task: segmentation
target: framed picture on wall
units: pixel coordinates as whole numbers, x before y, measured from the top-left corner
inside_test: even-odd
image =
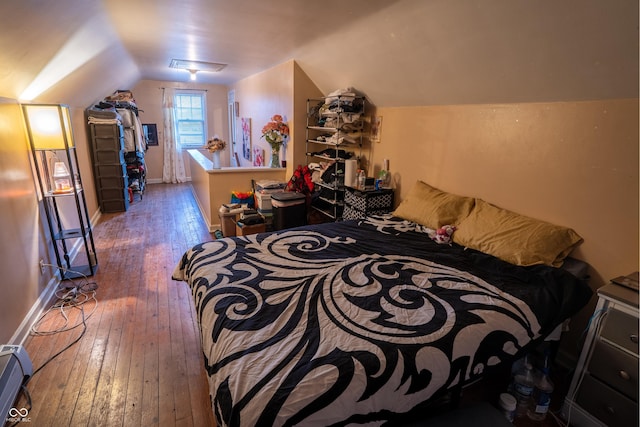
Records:
[[[157,125],[155,124],[142,124],[142,127],[144,135],[146,139],[148,147],[149,146],[155,146],[159,145],[158,140]]]
[[[254,148],[253,159],[253,166],[264,166],[265,164],[265,150],[261,148]]]
[[[243,158],[247,160],[251,160],[252,151],[251,148],[251,118],[241,118],[241,145]]]

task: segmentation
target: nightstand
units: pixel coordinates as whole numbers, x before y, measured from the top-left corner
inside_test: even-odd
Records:
[[[639,297],[638,292],[612,283],[598,289],[598,300],[570,388],[562,409],[562,416],[573,426],[579,427],[588,426],[638,426],[638,337]]]
[[[369,215],[378,215],[391,212],[393,208],[394,198],[394,193],[393,189],[368,190],[358,190],[347,186],[345,189],[343,220],[356,219],[362,219]]]

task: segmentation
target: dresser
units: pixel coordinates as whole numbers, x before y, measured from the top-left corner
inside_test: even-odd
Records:
[[[97,197],[102,212],[122,212],[127,210],[129,206],[128,180],[127,167],[124,156],[124,131],[121,124],[90,124],[91,146],[92,159]]]
[[[598,289],[598,301],[589,325],[588,331],[575,373],[562,409],[562,414],[571,426],[609,426],[614,427],[638,426],[638,303],[639,297],[636,291],[612,283]]]

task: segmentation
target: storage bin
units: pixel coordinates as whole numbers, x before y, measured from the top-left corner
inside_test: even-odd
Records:
[[[271,194],[266,194],[258,192],[255,195],[257,207],[258,212],[262,214],[272,214],[272,207]]]
[[[122,189],[127,188],[129,184],[128,180],[128,176],[125,174],[124,176],[104,177],[97,177],[96,180],[98,184],[101,189],[105,189],[109,188],[116,189]]]
[[[93,143],[95,151],[113,151],[124,150],[124,137],[94,137]]]
[[[121,151],[108,151],[96,150],[94,153],[94,164],[113,164],[124,163],[124,152],[120,150]]]
[[[119,137],[124,134],[124,129],[122,125],[116,124],[96,124],[92,126],[93,136],[97,138],[115,138]]]
[[[391,212],[393,208],[394,198],[394,192],[392,189],[370,190],[359,190],[347,187],[345,193],[345,205],[343,219],[347,220],[352,219],[362,219],[370,215],[379,215]]]
[[[96,176],[100,178],[105,177],[122,177],[127,174],[126,169],[126,164],[122,163],[118,163],[116,164],[97,164],[95,167]]]
[[[289,192],[281,192],[271,194],[271,200],[273,216],[273,230],[281,230],[306,225],[307,221],[306,216],[306,197],[303,193]]]
[[[127,211],[129,204],[129,200],[127,196],[122,199],[114,200],[103,200],[101,204],[103,213],[107,213],[122,212]]]

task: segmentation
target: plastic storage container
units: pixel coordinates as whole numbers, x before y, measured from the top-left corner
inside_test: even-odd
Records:
[[[271,194],[273,218],[273,230],[281,230],[306,225],[306,197],[303,193],[289,192],[281,192]]]
[[[499,397],[499,405],[502,412],[508,421],[512,422],[514,421],[517,402],[516,398],[512,395],[508,393],[501,393]]]

